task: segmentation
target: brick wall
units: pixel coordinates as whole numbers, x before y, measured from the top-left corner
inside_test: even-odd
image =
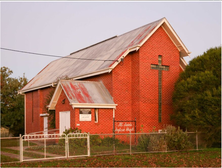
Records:
[[[45,107],[46,105],[46,104],[45,100],[47,96],[52,89],[53,88],[44,88],[46,89],[42,89],[26,93],[25,95],[26,97],[26,101],[25,106],[26,104],[25,110],[26,108],[25,115],[26,115],[25,120],[26,125],[25,128],[25,132],[26,134],[34,132],[43,131],[43,119],[44,118],[40,117],[40,114],[47,112]]]
[[[162,28],[160,27],[150,38],[140,49],[139,52],[140,66],[139,70],[140,74],[140,80],[139,84],[140,90],[140,116],[141,122],[140,124],[144,126],[143,128],[145,132],[153,129],[155,126],[157,131],[159,129],[165,124],[171,124],[170,117],[171,112],[172,114],[172,95],[174,87],[174,83],[175,83],[179,75],[180,70],[179,65],[179,52],[168,36]],[[162,71],[162,121],[160,124],[158,121],[158,70],[151,69],[151,64],[158,64],[158,55],[162,55],[162,65],[166,65],[170,66],[168,71]]]
[[[70,124],[73,128],[74,127],[75,119],[74,110],[70,104],[69,105],[69,101],[64,92],[65,91],[62,91],[56,105],[55,110],[56,127],[56,129],[59,129],[60,122],[59,119],[59,113],[61,112],[70,111]]]
[[[75,117],[76,127],[82,130],[82,132],[90,132],[90,134],[95,134],[108,133],[112,133],[113,131],[113,109],[98,109],[98,123],[96,123],[94,117],[95,119],[95,115],[94,113],[95,109],[91,109],[91,121],[79,121],[79,108],[76,108],[75,111]],[[73,127],[75,126],[73,125],[72,125]]]
[[[137,132],[141,130],[141,125],[143,125],[143,131],[147,132],[156,127],[156,130],[161,129],[166,124],[171,124],[170,115],[173,111],[172,106],[172,96],[174,88],[174,84],[178,78],[181,69],[179,66],[179,52],[171,40],[162,28],[160,27],[138,51],[130,53],[110,74],[104,74],[88,78],[82,79],[88,81],[102,81],[105,86],[108,90],[113,98],[115,103],[118,104],[115,114],[116,120],[132,120],[137,119]],[[111,133],[113,126],[113,113],[112,109],[99,109],[99,123],[94,123],[94,109],[92,109],[92,121],[79,121],[79,109],[72,109],[64,93],[62,91],[56,106],[56,128],[59,129],[59,112],[64,111],[70,111],[71,117],[71,127],[79,127],[83,132],[98,133]],[[42,89],[38,91],[34,91],[26,94],[26,111],[27,133],[36,131],[43,130],[43,119],[39,117],[39,114],[43,112],[44,97],[48,94],[49,90],[47,89]],[[158,55],[162,55],[162,65],[169,65],[169,71],[162,71],[162,122],[158,123],[158,70],[151,69],[151,64],[158,64]],[[65,98],[65,104],[61,103]],[[75,124],[81,124],[78,126]]]
[[[82,132],[90,132],[91,134],[102,133],[112,133],[113,125],[113,109],[98,109],[98,123],[95,123],[95,119],[94,121],[95,116],[94,111],[96,109],[91,109],[91,116],[92,120],[90,121],[79,121],[79,108],[77,108],[73,109],[68,100],[64,92],[65,91],[62,91],[60,96],[56,105],[56,129],[59,129],[59,124],[60,126],[59,119],[59,113],[61,112],[70,111],[70,127],[74,128],[78,128],[82,130]],[[65,100],[65,102],[63,105],[62,101]]]
[[[137,132],[140,131],[142,124],[143,126],[143,131],[146,132],[153,130],[154,126],[156,130],[161,129],[164,125],[173,123],[170,120],[170,115],[173,111],[172,106],[172,96],[174,88],[174,84],[178,78],[181,69],[179,66],[179,52],[171,40],[162,28],[160,27],[140,49],[139,51],[131,53],[126,57],[124,59],[110,74],[106,74],[84,79],[84,80],[97,81],[102,81],[109,91],[113,98],[115,103],[118,104],[116,111],[115,120],[134,120],[136,117],[137,123]],[[151,69],[151,64],[158,64],[158,55],[162,55],[162,65],[166,65],[170,66],[169,71],[162,71],[162,121],[160,124],[158,121],[158,70]]]

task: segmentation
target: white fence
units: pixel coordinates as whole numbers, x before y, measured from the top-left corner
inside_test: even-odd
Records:
[[[11,155],[15,155],[15,151],[17,151],[18,161],[22,162],[24,161],[39,160],[52,159],[65,158],[101,155],[125,154],[142,153],[165,152],[180,150],[197,150],[202,147],[200,139],[197,132],[188,132],[187,135],[187,147],[184,147],[184,144],[178,142],[171,144],[165,135],[167,133],[146,133],[114,134],[100,134],[78,133],[71,133],[66,135],[54,134],[41,134],[23,135],[16,139],[16,143],[9,143],[9,140],[3,141],[5,139],[1,139],[2,142],[4,142],[1,148],[3,153],[11,152]],[[14,147],[9,147],[10,144],[14,144]]]
[[[73,157],[90,156],[89,135],[90,134],[84,133],[72,133],[67,135],[63,134],[64,135],[56,134],[42,134],[28,135],[24,135],[20,137],[20,161],[40,160],[47,159],[53,159],[64,158]],[[86,152],[73,153],[73,148],[72,144],[75,144],[71,142],[79,139],[81,139],[80,141],[84,143],[85,145],[84,140],[87,142],[83,149],[86,148]],[[33,153],[32,158],[28,157],[24,157],[25,152],[29,153]],[[26,142],[28,142],[28,146],[26,146],[22,145]]]

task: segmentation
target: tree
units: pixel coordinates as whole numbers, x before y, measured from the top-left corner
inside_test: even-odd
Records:
[[[184,72],[181,73],[179,78],[175,85],[175,90],[173,96],[174,112],[171,117],[176,123],[178,125],[189,130],[194,131],[198,130],[198,131],[206,133],[205,136],[207,142],[209,146],[215,145],[219,146],[221,142],[221,78],[221,47],[216,47],[208,50],[201,55],[193,59],[190,63],[186,68]]]
[[[20,134],[24,134],[24,98],[23,96],[18,94],[18,90],[20,90],[26,83],[27,85],[27,78],[23,77],[15,78],[11,78],[10,75],[14,72],[8,68],[3,66],[2,68],[1,66],[1,126],[5,126],[9,127],[9,131],[16,136]]]

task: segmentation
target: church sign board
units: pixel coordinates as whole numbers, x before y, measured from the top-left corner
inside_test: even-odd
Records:
[[[115,129],[114,128],[116,134],[117,133],[131,133],[129,132],[134,133],[136,132],[136,120],[134,121],[115,121],[114,119],[115,127],[114,125]]]

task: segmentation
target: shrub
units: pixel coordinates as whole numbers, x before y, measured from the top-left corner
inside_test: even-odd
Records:
[[[99,135],[91,135],[90,138],[90,146],[100,146],[102,144],[102,140]]]
[[[104,137],[103,139],[98,135],[91,135],[90,138],[90,146],[108,146],[108,147],[114,144],[112,143],[115,143],[115,145],[120,145],[124,143],[125,142],[121,143],[119,139],[115,138],[115,142],[113,137]],[[73,148],[80,147],[85,147],[87,144],[87,139],[85,138],[72,138],[70,139],[69,140],[69,146],[70,148],[75,147]],[[70,133],[81,133],[82,131],[80,129],[76,128],[71,128],[69,129],[64,131],[62,137],[64,137]],[[61,146],[65,146],[65,140],[61,138],[58,143]]]
[[[192,147],[192,145],[190,141],[189,140],[189,135],[185,132],[179,128],[177,128],[173,126],[168,126],[163,130],[165,130],[165,134],[159,134],[153,130],[151,134],[142,134],[138,139],[138,143],[137,147],[139,150],[148,152],[149,151],[157,151],[176,150],[184,150],[191,149]],[[152,134],[152,133],[156,133],[157,134]]]
[[[66,135],[70,133],[81,133],[82,131],[80,129],[76,128],[71,128],[67,129],[64,129],[66,130],[62,133],[65,134],[66,134]]]
[[[149,137],[150,135],[148,147],[148,151],[166,151],[167,149],[167,147],[165,139],[165,135],[163,134],[150,134]]]
[[[189,140],[189,134],[188,136],[187,132],[182,132],[184,131],[179,128],[179,127],[177,128],[173,126],[167,126],[165,130],[166,132],[165,139],[167,144],[168,150],[184,150],[191,149],[192,147],[192,145],[190,141]]]
[[[85,138],[76,138],[72,139],[69,139],[69,146],[70,148],[85,147],[87,146],[87,139]]]
[[[139,135],[137,148],[142,151],[148,151],[148,148],[150,140],[150,136],[146,134],[142,134],[140,137]]]
[[[113,137],[106,136],[108,137],[104,137],[102,140],[102,145],[105,146],[110,146],[114,144],[115,142],[115,145],[120,145],[121,144],[119,139],[116,139],[115,137],[115,141]]]

